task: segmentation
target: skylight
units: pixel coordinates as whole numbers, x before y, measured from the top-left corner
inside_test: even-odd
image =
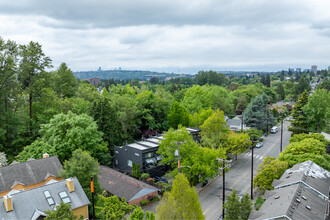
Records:
[[[54,201],[52,197],[51,196],[50,192],[47,190],[43,192],[49,205],[54,205]]]
[[[71,202],[70,198],[69,198],[67,193],[64,191],[60,192],[59,195],[60,197],[64,203],[70,203]]]

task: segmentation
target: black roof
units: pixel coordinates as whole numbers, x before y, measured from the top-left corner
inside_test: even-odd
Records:
[[[10,190],[17,184],[29,185],[45,181],[49,176],[53,176],[57,179],[59,176],[58,171],[63,169],[61,164],[56,155],[52,157],[45,158],[39,159],[31,159],[25,162],[17,163],[2,167],[0,167],[0,193],[5,191]]]

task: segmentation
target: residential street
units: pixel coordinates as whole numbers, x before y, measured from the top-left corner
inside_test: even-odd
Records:
[[[230,194],[234,186],[237,191],[238,195],[243,195],[246,193],[250,193],[251,177],[251,149],[239,156],[237,160],[226,174],[225,176],[226,178],[225,183],[226,195]],[[204,188],[199,194],[199,200],[202,206],[204,214],[206,217],[206,219],[210,219],[214,220],[219,218],[222,213],[222,176],[217,178],[211,183]],[[258,165],[260,165],[264,157],[269,156],[278,157],[280,152],[280,126],[279,126],[279,130],[276,134],[271,134],[267,137],[265,137],[263,143],[264,143],[263,147],[254,149],[254,175],[255,177]],[[291,133],[287,129],[290,122],[284,121],[283,138],[283,151],[289,143]]]

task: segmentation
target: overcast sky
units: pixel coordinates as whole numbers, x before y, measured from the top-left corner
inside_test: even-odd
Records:
[[[171,72],[195,73],[201,70],[215,70],[219,71],[236,70],[274,71],[291,68],[309,68],[314,64],[323,69],[330,65],[330,0],[324,0],[174,0],[68,0],[0,0],[0,36],[5,39],[13,40],[20,44],[25,44],[31,41],[39,42],[43,47],[44,52],[53,60],[53,66],[58,67],[61,62],[65,62],[74,71],[95,70],[100,66],[104,69],[112,69],[120,67],[124,69],[153,70]]]

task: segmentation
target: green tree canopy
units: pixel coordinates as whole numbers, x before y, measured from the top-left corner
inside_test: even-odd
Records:
[[[283,86],[281,82],[278,86],[277,85],[276,91],[278,95],[279,100],[284,100],[285,98],[285,91]]]
[[[273,180],[275,179],[279,179],[288,167],[288,163],[285,161],[281,161],[275,158],[276,157],[271,157],[267,156],[259,166],[257,171],[257,175],[254,177],[254,181],[253,183],[254,187],[258,187],[259,192],[260,191],[265,192],[265,190],[269,190],[273,189],[272,184]]]
[[[138,206],[138,207],[134,209],[134,210],[131,215],[130,213],[129,219],[132,220],[155,220],[155,216],[153,212],[148,211],[144,212],[141,207]]]
[[[124,198],[119,199],[117,196],[105,197],[99,194],[99,198],[100,202],[98,202],[102,205],[95,207],[96,211],[96,216],[98,219],[115,220],[121,219],[125,217],[125,215],[129,213],[137,207],[134,205],[128,205],[128,204]]]
[[[91,201],[92,197],[91,190],[91,176],[93,176],[94,186],[94,191],[96,194],[101,193],[101,187],[98,180],[98,174],[100,173],[99,164],[87,151],[83,151],[79,149],[73,152],[72,157],[71,159],[64,162],[63,170],[60,172],[60,176],[64,178],[75,177],[77,177],[89,200]]]
[[[182,174],[178,174],[174,179],[172,189],[170,193],[165,193],[165,195],[157,207],[156,212],[156,218],[161,220],[162,219],[205,219],[202,209],[198,200],[198,195],[194,187],[190,187],[190,185],[186,177]]]
[[[324,131],[330,131],[330,94],[327,90],[323,89],[317,89],[309,99],[306,105],[302,107],[304,113],[308,118],[308,123],[310,128],[317,132]]]
[[[199,128],[204,122],[207,118],[211,116],[214,112],[211,108],[207,109],[201,109],[197,112],[192,115],[190,115],[189,124],[189,126]]]
[[[63,203],[63,201],[62,200],[58,206],[56,206],[56,210],[46,210],[45,213],[47,215],[45,219],[46,220],[58,220],[62,219],[69,220],[74,220],[76,219],[83,220],[83,216],[81,215],[78,219],[78,216],[74,215],[74,213],[71,209],[71,204],[69,203]]]
[[[54,89],[57,93],[58,94],[64,97],[73,97],[75,94],[77,90],[78,86],[78,80],[74,75],[73,73],[68,67],[65,63],[62,63],[57,70],[53,73],[54,83]]]
[[[204,148],[196,143],[185,127],[179,127],[178,131],[171,129],[163,135],[164,138],[161,142],[159,147],[158,152],[162,157],[161,163],[171,165],[173,169],[172,174],[174,175],[178,173],[178,157],[173,153],[178,149],[177,144],[179,141],[180,152],[180,156],[181,172],[185,174],[191,182],[202,181],[206,179],[214,176],[218,171],[218,165],[216,165],[216,158],[224,158],[224,152],[220,149],[216,149]]]
[[[325,169],[330,170],[330,166],[329,162],[330,160],[330,156],[326,152],[326,145],[318,140],[311,138],[306,138],[299,142],[293,142],[288,145],[281,155],[280,154],[279,160],[284,161],[286,161],[289,165],[290,166],[303,162],[310,160],[317,164]]]
[[[93,118],[85,114],[77,115],[71,112],[66,113],[68,114],[59,114],[55,116],[48,124],[42,125],[41,131],[42,135],[41,140],[55,148],[56,153],[60,160],[63,161],[70,158],[73,151],[79,149],[86,150],[90,152],[92,156],[98,159],[104,164],[110,157],[106,145],[102,139],[102,132],[98,131],[98,127],[96,123]]]
[[[243,113],[244,118],[244,122],[245,122],[247,126],[261,130],[265,130],[266,129],[267,117],[267,105],[269,101],[269,100],[266,94],[263,94],[258,96],[254,99],[251,102],[248,106]],[[271,112],[269,112],[268,125],[268,126],[273,124],[274,119]]]
[[[227,200],[224,205],[225,211],[225,220],[229,220],[238,219],[247,220],[252,209],[252,204],[248,194],[244,195],[241,201],[239,201],[239,197],[237,196],[237,192],[234,187],[233,190],[227,197]]]
[[[303,107],[307,104],[308,100],[308,92],[305,90],[301,95],[296,103],[293,105],[292,116],[291,125],[288,130],[292,132],[292,136],[295,134],[304,133],[308,133],[309,131],[309,126],[308,119],[306,115],[303,111]]]
[[[20,162],[26,161],[30,158],[38,159],[43,158],[43,154],[48,152],[49,156],[53,156],[56,155],[56,149],[47,143],[39,139],[37,139],[31,144],[25,147],[24,147],[23,151],[19,153],[19,155],[15,158]]]
[[[104,94],[108,92],[106,91],[107,90],[103,91],[102,96],[94,101],[90,111],[90,115],[93,117],[96,122],[98,126],[98,130],[102,132],[103,134],[103,140],[107,142],[109,151],[112,157],[114,154],[114,148],[112,148],[116,145],[119,146],[121,145],[123,141],[122,136],[122,129],[118,117],[114,108],[111,104],[110,99],[106,98]]]
[[[168,117],[169,126],[175,129],[177,128],[180,123],[183,126],[188,126],[189,124],[189,114],[185,108],[186,107],[180,106],[178,102],[174,101],[171,107]]]
[[[199,127],[202,129],[202,130],[200,134],[201,138],[201,141],[204,146],[216,148],[220,148],[224,144],[226,139],[229,132],[229,128],[226,126],[226,122],[224,118],[224,113],[218,109],[217,110],[217,111],[212,114],[208,119],[204,121],[203,125]]]

